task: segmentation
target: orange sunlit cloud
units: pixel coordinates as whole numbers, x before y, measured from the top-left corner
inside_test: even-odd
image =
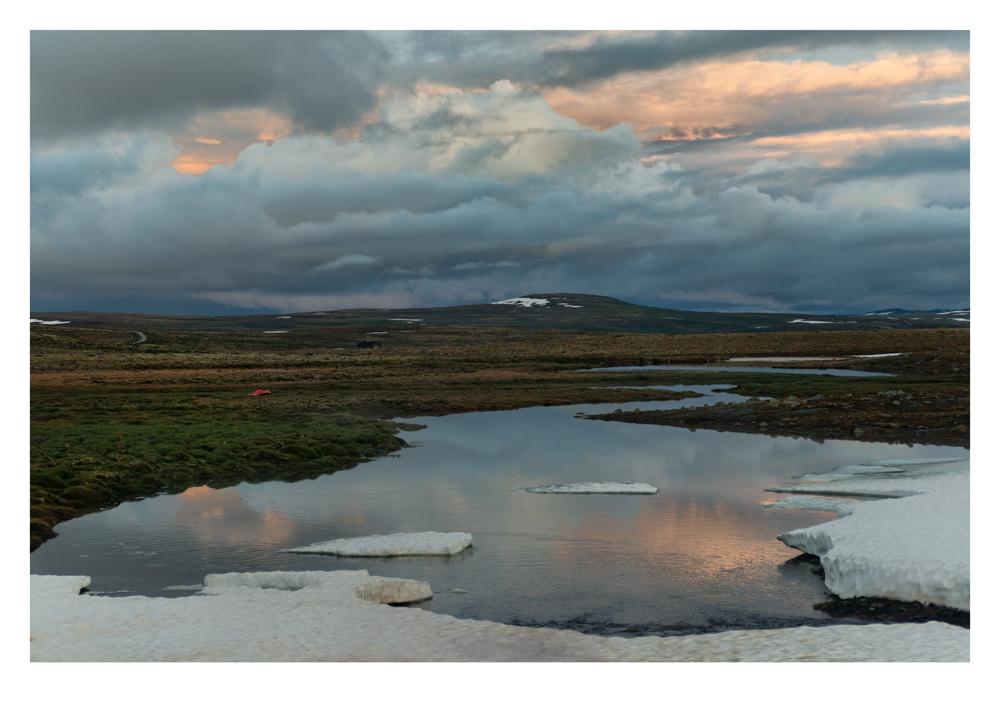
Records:
[[[622,75],[586,89],[559,87],[542,91],[546,99],[558,112],[598,129],[605,129],[624,121],[632,123],[640,134],[677,126],[685,130],[711,128],[730,128],[769,121],[775,108],[797,97],[816,102],[809,109],[819,111],[825,110],[821,98],[854,94],[897,92],[903,95],[918,90],[928,90],[943,82],[968,82],[970,74],[969,53],[941,50],[921,55],[887,55],[874,61],[837,65],[822,61],[796,61],[784,62],[751,60],[719,61],[701,64],[689,64],[662,70]]]
[[[783,161],[806,152],[825,167],[840,166],[850,157],[861,151],[866,151],[884,144],[918,140],[937,142],[961,139],[968,140],[971,134],[969,126],[944,126],[924,129],[866,129],[831,130],[777,137],[763,137],[752,141],[746,148],[755,152],[754,160],[769,158]]]
[[[257,142],[273,142],[292,133],[295,125],[283,115],[264,109],[201,112],[190,124],[184,134],[174,136],[173,142],[182,151],[172,164],[179,173],[202,174],[217,165],[232,165],[243,149]],[[206,133],[214,137],[205,137]]]

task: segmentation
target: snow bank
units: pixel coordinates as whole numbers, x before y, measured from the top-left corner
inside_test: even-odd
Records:
[[[457,532],[448,533],[436,532],[420,532],[370,536],[348,539],[338,539],[290,549],[284,549],[284,552],[301,553],[318,553],[345,556],[422,556],[455,555],[472,545],[472,534]]]
[[[738,631],[679,637],[602,637],[545,628],[522,627],[460,619],[419,609],[396,609],[359,598],[361,594],[381,594],[380,584],[408,582],[374,577],[363,571],[350,571],[211,575],[199,595],[175,598],[125,597],[116,598],[77,594],[91,580],[85,576],[31,576],[31,661],[281,661],[418,661],[422,662],[549,661],[970,661],[970,631],[943,623],[812,627],[754,631]]]
[[[881,354],[875,354],[855,355],[850,356],[856,358],[874,358],[894,356],[904,355],[909,353],[885,353]]]
[[[523,298],[517,298],[494,302],[492,302],[492,305],[511,305],[523,307],[542,306],[547,306],[550,302],[546,299]]]
[[[649,484],[628,482],[587,482],[579,483],[549,486],[542,486],[531,488],[525,488],[524,491],[535,493],[568,494],[654,494],[659,490]]]
[[[30,323],[38,323],[44,325],[57,325],[68,324],[72,321],[64,321],[54,320],[48,321],[40,319],[30,319]]]
[[[815,494],[864,495],[898,498],[879,501],[852,503],[839,509],[842,519],[785,533],[777,538],[790,546],[819,557],[825,570],[827,587],[842,598],[869,596],[937,604],[965,610],[970,609],[970,480],[968,460],[946,463],[924,464],[903,475],[838,479],[823,484],[781,488],[775,491]],[[916,461],[908,461],[907,465],[916,466]]]

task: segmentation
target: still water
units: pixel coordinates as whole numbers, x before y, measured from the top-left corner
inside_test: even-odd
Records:
[[[962,449],[784,438],[587,420],[573,415],[627,409],[673,408],[743,399],[712,386],[674,387],[707,393],[707,397],[675,401],[552,407],[410,419],[429,428],[401,435],[415,447],[313,480],[240,485],[219,491],[204,487],[133,502],[57,525],[58,536],[31,554],[31,573],[92,576],[92,592],[118,595],[185,596],[210,573],[274,570],[368,570],[371,574],[429,581],[436,595],[419,607],[460,617],[571,628],[598,634],[675,634],[736,628],[776,627],[832,621],[811,607],[828,594],[809,564],[787,562],[800,554],[774,539],[784,531],[834,519],[834,514],[765,506],[784,496],[762,491],[769,486],[788,485],[791,477],[884,458],[953,457],[969,454]],[[421,531],[470,532],[475,545],[456,557],[368,559],[282,553],[278,550],[338,538]],[[554,495],[523,492],[527,487],[602,480],[644,482],[660,489],[656,495]]]

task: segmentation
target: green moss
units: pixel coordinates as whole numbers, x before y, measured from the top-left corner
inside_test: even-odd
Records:
[[[95,490],[91,487],[83,486],[74,486],[62,492],[60,496],[64,499],[73,502],[75,501],[84,502],[90,505],[94,505],[102,503],[106,496],[105,492]]]

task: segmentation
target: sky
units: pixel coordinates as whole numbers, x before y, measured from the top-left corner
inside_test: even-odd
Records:
[[[463,305],[543,293],[597,294],[648,305],[692,310],[857,313],[887,308],[961,308],[970,305],[970,33],[966,31],[311,31],[36,31],[30,33],[30,294],[32,311],[122,311],[204,315]]]

